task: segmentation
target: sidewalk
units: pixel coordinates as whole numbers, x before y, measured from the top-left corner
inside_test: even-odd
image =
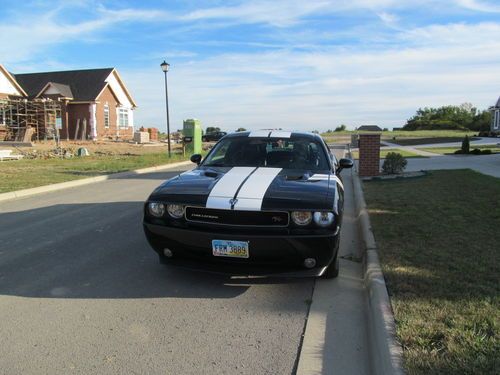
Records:
[[[346,185],[343,222],[340,247],[340,274],[337,278],[332,280],[318,279],[316,282],[299,361],[297,375],[326,374],[350,374],[363,375],[372,373],[368,340],[368,333],[366,305],[366,297],[363,277],[363,267],[359,260],[362,252],[353,193],[351,171],[345,170],[342,174],[344,185]]]

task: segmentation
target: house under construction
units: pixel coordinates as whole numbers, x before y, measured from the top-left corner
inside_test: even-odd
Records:
[[[28,142],[34,140],[56,139],[77,140],[116,139],[132,139],[134,130],[134,111],[136,104],[116,69],[110,68],[20,74],[11,74],[0,63],[0,140],[8,140]]]
[[[29,142],[33,140],[40,141],[38,140],[58,139],[58,123],[61,119],[61,107],[60,103],[48,98],[39,99],[11,98],[0,99],[0,119],[3,124],[3,140],[8,141]]]

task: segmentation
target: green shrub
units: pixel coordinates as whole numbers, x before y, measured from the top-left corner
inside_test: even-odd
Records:
[[[492,154],[492,150],[490,149],[483,149],[481,152],[481,154],[485,155]]]
[[[399,153],[393,152],[389,152],[386,156],[385,160],[382,167],[383,172],[387,174],[397,174],[402,173],[405,168],[407,164],[407,160]]]
[[[473,149],[471,152],[470,150],[470,154],[479,155],[481,154],[481,150],[477,148]]]
[[[467,134],[462,142],[462,146],[461,149],[463,154],[468,154],[470,151],[470,145],[469,136],[468,138]]]
[[[453,153],[456,154],[463,154],[463,153],[462,149],[458,149],[460,150],[457,150]]]

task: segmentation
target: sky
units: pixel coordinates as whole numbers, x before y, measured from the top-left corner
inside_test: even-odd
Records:
[[[164,60],[171,64],[168,79],[171,129],[180,129],[185,118],[199,118],[204,126],[218,126],[225,130],[271,128],[298,130],[327,130],[343,124],[352,129],[363,124],[377,124],[382,127],[400,127],[421,107],[434,107],[469,102],[480,109],[487,109],[500,95],[500,0],[343,0],[165,1],[89,0],[22,1],[0,0],[0,63],[13,73],[110,67],[116,67],[138,105],[135,115],[136,126],[154,126],[162,130],[166,128],[164,78],[159,64]]]

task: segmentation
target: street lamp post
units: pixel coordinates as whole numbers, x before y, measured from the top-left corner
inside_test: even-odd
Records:
[[[170,64],[165,61],[161,64],[160,63],[161,68],[164,73],[165,81],[165,88],[166,106],[167,126],[167,132],[168,152],[168,156],[170,159],[171,155],[170,132],[169,117],[169,110],[168,95],[167,74]]]

